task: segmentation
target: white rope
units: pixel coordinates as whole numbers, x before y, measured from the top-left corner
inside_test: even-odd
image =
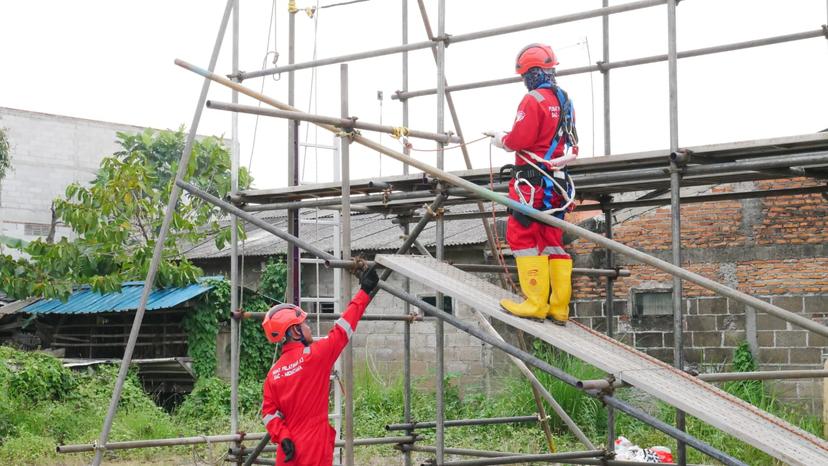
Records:
[[[573,201],[576,196],[576,190],[574,182],[569,174],[565,172],[564,173],[569,185],[572,187],[572,192],[571,196],[558,182],[555,178],[539,167],[520,152],[515,153],[525,162],[534,168],[553,183],[566,201],[565,204],[560,207],[543,211],[543,212],[552,214],[568,210]]]

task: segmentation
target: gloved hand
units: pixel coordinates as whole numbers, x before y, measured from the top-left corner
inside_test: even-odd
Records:
[[[285,455],[285,462],[290,462],[294,458],[295,454],[295,445],[291,438],[284,438],[280,443],[282,449]]]
[[[372,267],[367,270],[363,272],[360,278],[360,286],[363,291],[370,294],[377,286],[379,282],[379,278],[377,273],[375,269]]]
[[[488,135],[492,137],[491,144],[496,147],[502,149],[506,151],[512,151],[508,147],[503,144],[503,139],[507,134],[506,132],[498,131],[489,131],[484,134]]]

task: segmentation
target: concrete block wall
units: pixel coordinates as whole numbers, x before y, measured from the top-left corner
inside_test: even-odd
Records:
[[[92,180],[102,159],[117,150],[116,131],[134,132],[143,131],[141,127],[26,111],[0,107],[0,127],[5,129],[11,145],[12,169],[0,186],[0,228],[6,235],[29,240],[41,235],[27,235],[25,224],[49,225],[51,221],[51,201],[64,194],[66,186],[74,182],[88,182]],[[59,225],[55,237],[69,236],[72,231]]]

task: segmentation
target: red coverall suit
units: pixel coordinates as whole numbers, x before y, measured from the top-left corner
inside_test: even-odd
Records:
[[[503,139],[503,144],[517,153],[521,151],[531,152],[543,158],[549,148],[559,122],[560,108],[557,97],[551,89],[541,88],[526,94],[519,105],[517,115],[511,131]],[[512,216],[508,218],[506,239],[515,257],[527,255],[546,255],[550,258],[570,259],[563,247],[562,230],[539,222],[531,222],[530,227],[525,227]],[[543,186],[537,185],[534,192],[533,207],[543,211]],[[509,186],[509,197],[514,200],[521,201],[515,190],[515,179],[511,179]],[[565,149],[564,144],[559,144],[551,158],[563,157]],[[528,186],[521,184],[520,189],[524,199],[528,200],[532,194]],[[528,167],[525,161],[516,155],[515,160],[515,170]],[[542,96],[542,102],[536,95]]]
[[[365,291],[360,290],[354,297],[340,319],[338,319],[326,338],[319,339],[306,347],[300,342],[289,342],[284,345],[281,356],[269,371],[264,384],[262,412],[264,424],[273,441],[278,444],[282,439],[289,438],[293,440],[296,450],[294,458],[288,465],[297,466],[332,465],[335,433],[328,420],[329,408],[330,378],[332,367],[351,337],[371,298]],[[277,465],[284,465],[284,452],[279,447],[276,460]]]
[[[568,319],[568,308],[571,295],[571,277],[572,261],[563,244],[563,233],[561,229],[534,221],[524,225],[513,214],[508,218],[506,238],[516,260],[521,288],[527,299],[522,303],[504,299],[500,304],[511,313],[523,317],[541,318],[552,317],[554,321],[563,322]],[[524,168],[527,172],[533,169],[518,155],[521,151],[534,153],[542,160],[550,146],[558,126],[561,113],[561,106],[554,91],[547,88],[539,88],[526,94],[519,106],[512,130],[502,138],[502,142],[506,149],[516,151],[515,164],[515,174]],[[539,180],[533,181],[534,191],[525,183],[516,184],[514,177],[510,182],[509,197],[519,202],[531,202],[534,208],[543,210],[544,188]],[[552,156],[552,161],[565,155],[565,145],[560,142]],[[557,172],[534,161],[532,162],[555,176]],[[553,191],[552,205],[557,205],[559,194]],[[550,282],[553,290],[550,295]]]

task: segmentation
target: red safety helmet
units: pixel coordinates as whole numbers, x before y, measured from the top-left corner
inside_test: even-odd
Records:
[[[293,304],[279,304],[271,308],[266,314],[262,323],[266,338],[272,343],[278,343],[283,341],[289,328],[302,323],[306,320],[307,315],[305,311]]]
[[[525,47],[518,53],[515,66],[517,74],[522,75],[526,73],[530,68],[537,67],[544,69],[551,69],[558,65],[558,61],[554,52],[550,46],[533,42]]]

